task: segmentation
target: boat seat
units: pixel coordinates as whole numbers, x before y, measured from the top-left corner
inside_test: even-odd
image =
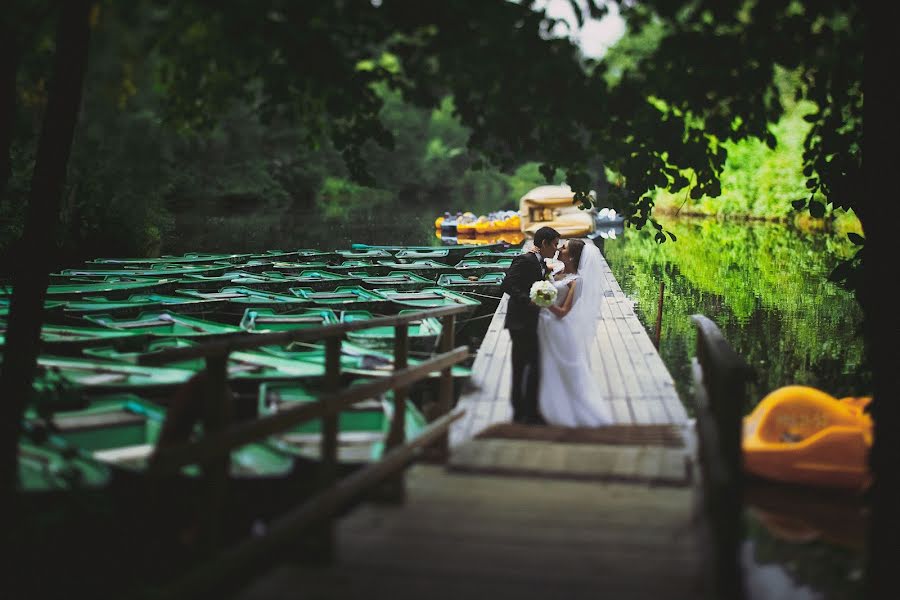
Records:
[[[145,423],[146,417],[126,410],[118,410],[92,414],[64,416],[56,414],[51,421],[63,432],[71,432],[82,431],[113,426],[126,426]]]
[[[93,456],[96,460],[104,462],[117,464],[138,462],[148,460],[156,447],[152,444],[140,444],[103,450],[94,451]]]
[[[240,298],[245,296],[245,294],[238,293],[218,292],[212,293],[201,293],[196,295],[204,298],[213,299],[221,299]]]
[[[397,293],[392,295],[392,298],[400,300],[407,300],[430,299],[441,299],[445,297],[444,295],[432,292],[426,292],[424,293]]]
[[[253,321],[256,323],[319,323],[327,321],[325,317],[315,316],[294,317],[286,316],[284,317],[258,317]]]
[[[379,431],[347,431],[339,433],[338,440],[339,444],[351,445],[375,443],[384,440],[384,434]],[[287,443],[302,445],[311,444],[318,444],[321,440],[321,434],[317,433],[289,433],[279,436]]]
[[[100,374],[89,375],[77,378],[78,383],[86,385],[98,385],[108,383],[112,383],[121,382],[127,379],[128,375],[123,373],[98,373]]]
[[[145,320],[127,321],[114,323],[114,328],[121,328],[125,329],[147,327],[153,327],[172,326],[175,322],[170,319],[158,319],[152,320],[149,319]]]
[[[359,296],[355,293],[343,292],[320,292],[311,294],[310,296],[317,299],[326,299],[349,298],[356,298]]]

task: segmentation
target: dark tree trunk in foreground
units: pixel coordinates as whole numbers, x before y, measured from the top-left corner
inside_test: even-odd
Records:
[[[900,554],[900,363],[896,346],[900,340],[900,314],[892,284],[896,282],[898,249],[896,199],[885,190],[892,189],[896,172],[895,146],[897,142],[898,108],[900,104],[896,86],[885,84],[879,74],[891,70],[895,53],[894,28],[898,12],[892,3],[870,2],[864,6],[868,12],[866,20],[866,64],[864,121],[865,125],[864,174],[865,185],[858,212],[865,234],[865,259],[861,304],[864,310],[866,347],[873,371],[873,395],[874,443],[869,464],[876,478],[871,493],[871,510],[867,554],[867,599],[900,598],[900,582],[897,578],[897,558]]]
[[[14,291],[11,302],[0,384],[0,487],[0,494],[7,498],[13,492],[17,475],[17,446],[23,412],[35,373],[44,302],[58,226],[61,198],[80,103],[89,47],[91,4],[89,0],[67,0],[61,3],[57,32],[53,74],[32,177],[25,223],[13,278]]]
[[[10,154],[15,118],[16,80],[19,58],[19,50],[12,32],[3,27],[0,31],[0,82],[0,194],[4,193],[11,174],[11,158]]]

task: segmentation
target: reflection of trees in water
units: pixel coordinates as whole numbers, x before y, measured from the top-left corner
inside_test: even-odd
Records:
[[[817,592],[822,593],[827,600],[849,600],[863,597],[862,576],[864,565],[863,547],[866,524],[859,501],[828,498],[827,494],[810,491],[807,495],[820,494],[817,501],[789,496],[778,499],[748,497],[748,510],[745,516],[747,538],[753,543],[753,561],[760,565],[777,565],[784,569],[797,584],[807,585]]]
[[[174,254],[195,251],[215,252],[219,251],[238,252],[301,248],[332,249],[348,248],[354,243],[415,245],[441,245],[441,241],[434,236],[433,218],[423,216],[416,212],[404,212],[397,209],[391,209],[384,214],[367,215],[365,219],[356,220],[352,216],[345,220],[324,219],[316,212],[270,214],[264,213],[239,216],[220,216],[188,215],[178,218],[173,232],[164,242],[162,254]]]
[[[636,300],[638,315],[649,331],[654,327],[660,281],[666,282],[660,352],[675,380],[679,392],[686,401],[690,396],[690,357],[694,355],[695,335],[689,316],[701,312],[716,321],[731,344],[757,371],[759,378],[750,398],[759,399],[768,391],[794,382],[821,388],[836,396],[859,395],[867,391],[868,376],[862,368],[862,342],[858,330],[861,313],[852,296],[826,279],[845,248],[834,238],[801,234],[777,224],[740,224],[705,220],[701,221],[675,221],[666,225],[679,237],[677,242],[657,245],[650,231],[627,230],[622,239],[605,242],[605,251],[614,273],[628,295]]]

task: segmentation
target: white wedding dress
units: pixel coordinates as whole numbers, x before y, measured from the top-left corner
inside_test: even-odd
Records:
[[[558,293],[555,305],[562,305],[572,279],[579,279],[575,287],[572,308],[565,317],[559,318],[548,310],[541,310],[538,321],[538,333],[540,362],[539,406],[541,414],[548,424],[572,427],[594,427],[611,424],[615,421],[609,403],[603,398],[590,367],[590,352],[595,336],[603,295],[598,249],[590,242],[584,248],[578,272],[554,283]]]

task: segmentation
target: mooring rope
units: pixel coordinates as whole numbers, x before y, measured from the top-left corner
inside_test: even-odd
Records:
[[[460,325],[473,321],[480,320],[486,318],[492,318],[495,314],[492,312],[487,314],[476,317],[473,317],[468,319],[457,321],[457,324]]]
[[[475,292],[465,291],[467,292],[461,292],[465,294],[466,294],[499,301],[503,297],[497,297],[484,294],[482,294]]]

